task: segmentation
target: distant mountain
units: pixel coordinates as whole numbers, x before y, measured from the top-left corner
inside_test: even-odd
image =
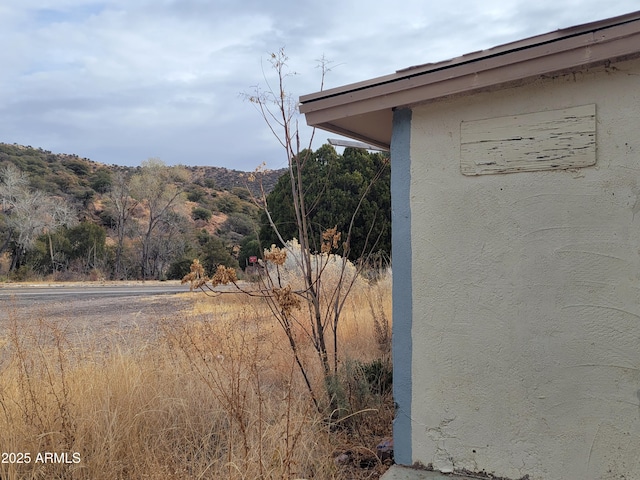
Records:
[[[202,166],[187,166],[186,168],[192,172],[194,180],[200,179],[214,186],[219,190],[231,190],[238,187],[243,188],[247,187],[252,191],[258,187],[249,181],[249,175],[253,172],[245,172],[222,167]],[[272,170],[264,172],[261,177],[263,186],[267,193],[273,190],[278,180],[283,174],[287,172],[287,168],[286,169]],[[256,189],[253,193],[257,193]]]
[[[0,143],[0,164],[5,161],[9,161],[31,176],[32,187],[53,193],[70,193],[77,198],[81,199],[88,194],[89,189],[99,191],[92,187],[92,180],[99,183],[100,171],[103,175],[107,172],[112,173],[119,170],[124,171],[135,171],[137,167],[122,166],[101,164],[74,154],[60,154],[37,148],[15,144]],[[193,175],[194,183],[205,183],[210,188],[221,191],[230,190],[234,188],[257,187],[248,182],[249,172],[212,166],[185,166]],[[285,173],[286,169],[265,171],[261,178],[264,188],[267,193],[272,190],[280,177]]]

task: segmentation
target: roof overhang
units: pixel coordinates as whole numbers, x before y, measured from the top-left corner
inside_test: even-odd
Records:
[[[386,76],[315,93],[300,97],[300,112],[304,114],[309,125],[362,141],[386,149],[390,148],[392,128],[392,113],[394,108],[416,105],[452,95],[468,93],[501,87],[546,76],[567,73],[612,62],[640,57],[640,11],[625,15],[565,29],[499,46],[488,50],[471,53],[448,61],[411,67]]]

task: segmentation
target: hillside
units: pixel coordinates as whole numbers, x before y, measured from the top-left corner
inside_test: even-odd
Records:
[[[137,167],[131,167],[103,164],[72,154],[60,154],[34,147],[0,142],[0,165],[5,161],[9,161],[30,175],[32,186],[52,193],[64,191],[72,194],[78,198],[83,198],[87,189],[100,189],[100,177],[102,172],[126,171],[130,172],[135,171]],[[193,175],[192,179],[193,183],[203,183],[218,191],[230,190],[237,187],[243,188],[248,184],[250,189],[252,185],[247,183],[247,172],[215,166],[185,166]],[[272,190],[280,176],[285,173],[286,169],[266,171],[263,176],[263,184],[267,193]]]
[[[69,204],[80,224],[69,224],[63,230],[39,226],[28,244],[17,239],[24,237],[18,217],[18,203],[12,206],[4,203],[0,213],[0,277],[22,269],[22,275],[53,275],[58,279],[93,273],[106,278],[118,277],[135,278],[148,275],[136,265],[141,249],[148,257],[145,262],[155,262],[150,271],[158,278],[177,278],[187,271],[192,258],[199,258],[211,267],[221,263],[236,264],[246,256],[256,254],[257,242],[251,243],[258,228],[259,213],[247,189],[257,188],[257,184],[248,182],[248,173],[221,167],[201,166],[163,167],[164,191],[179,193],[165,217],[158,222],[152,235],[145,233],[152,215],[150,201],[139,194],[127,196],[131,209],[128,218],[122,219],[123,212],[118,213],[118,204],[113,197],[114,186],[120,176],[129,180],[142,176],[146,168],[106,165],[71,154],[58,154],[39,148],[14,144],[0,143],[0,173],[10,163],[27,176],[29,192],[41,192],[56,200],[50,204]],[[285,170],[264,172],[262,179],[265,190],[270,191]],[[77,243],[90,234],[95,242],[102,242],[98,256],[95,248],[79,253]],[[35,210],[28,218],[44,214]],[[2,199],[8,198],[5,190]]]

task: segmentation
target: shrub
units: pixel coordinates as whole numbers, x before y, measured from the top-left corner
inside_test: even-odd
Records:
[[[194,207],[192,211],[192,218],[195,220],[201,220],[208,221],[211,219],[212,213],[210,210],[200,207]]]
[[[73,160],[66,162],[66,168],[73,172],[77,175],[87,175],[89,172],[89,165],[85,162],[81,160]]]
[[[230,215],[222,226],[222,232],[235,232],[242,236],[246,236],[251,234],[256,230],[256,226],[254,221],[247,215],[240,213],[234,213]]]
[[[195,187],[187,193],[187,199],[192,202],[200,202],[205,195],[205,192],[201,189]]]
[[[215,179],[211,178],[205,178],[203,181],[205,187],[215,190],[217,187]]]
[[[335,408],[331,415],[331,420],[337,423],[339,427],[352,427],[354,422],[359,420],[354,416],[359,412],[378,408],[392,392],[392,367],[390,363],[381,359],[376,359],[369,362],[349,359],[342,364],[337,374],[326,378],[328,392],[333,396],[332,404]]]
[[[358,273],[357,269],[353,263],[336,254],[329,254],[323,253],[319,254],[311,255],[312,270],[312,274],[314,278],[321,274],[325,290],[328,296],[325,300],[330,304],[334,289],[338,286],[338,282],[342,282],[346,285],[351,283],[358,284],[364,283],[364,280],[358,277]],[[304,290],[305,287],[303,281],[301,267],[301,247],[297,240],[293,239],[287,243],[285,249],[287,253],[283,266],[278,267],[278,272],[273,271],[276,266],[270,262],[268,265],[273,276],[278,276],[283,285],[290,284],[294,290]],[[344,262],[344,272],[343,269],[343,260]]]
[[[249,191],[246,187],[235,187],[231,189],[231,193],[241,199],[247,201],[251,199],[251,195]]]
[[[110,189],[112,182],[111,174],[108,170],[104,169],[100,169],[90,178],[90,185],[92,189],[99,193],[106,193]]]
[[[393,376],[392,365],[387,361],[379,358],[370,362],[358,363],[359,370],[363,378],[366,382],[370,393],[374,395],[385,395],[390,394],[392,390]]]
[[[217,201],[217,207],[220,212],[227,214],[229,214],[243,210],[239,198],[232,196],[226,195],[218,198]]]
[[[171,263],[171,264],[166,274],[167,279],[172,280],[182,279],[185,275],[189,273],[190,267],[192,260],[191,258],[182,258]]]

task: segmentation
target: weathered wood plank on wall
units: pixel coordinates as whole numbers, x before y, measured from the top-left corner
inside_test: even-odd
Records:
[[[479,120],[461,122],[461,172],[465,175],[477,175],[578,168],[596,164],[596,105],[592,104],[563,109]]]

